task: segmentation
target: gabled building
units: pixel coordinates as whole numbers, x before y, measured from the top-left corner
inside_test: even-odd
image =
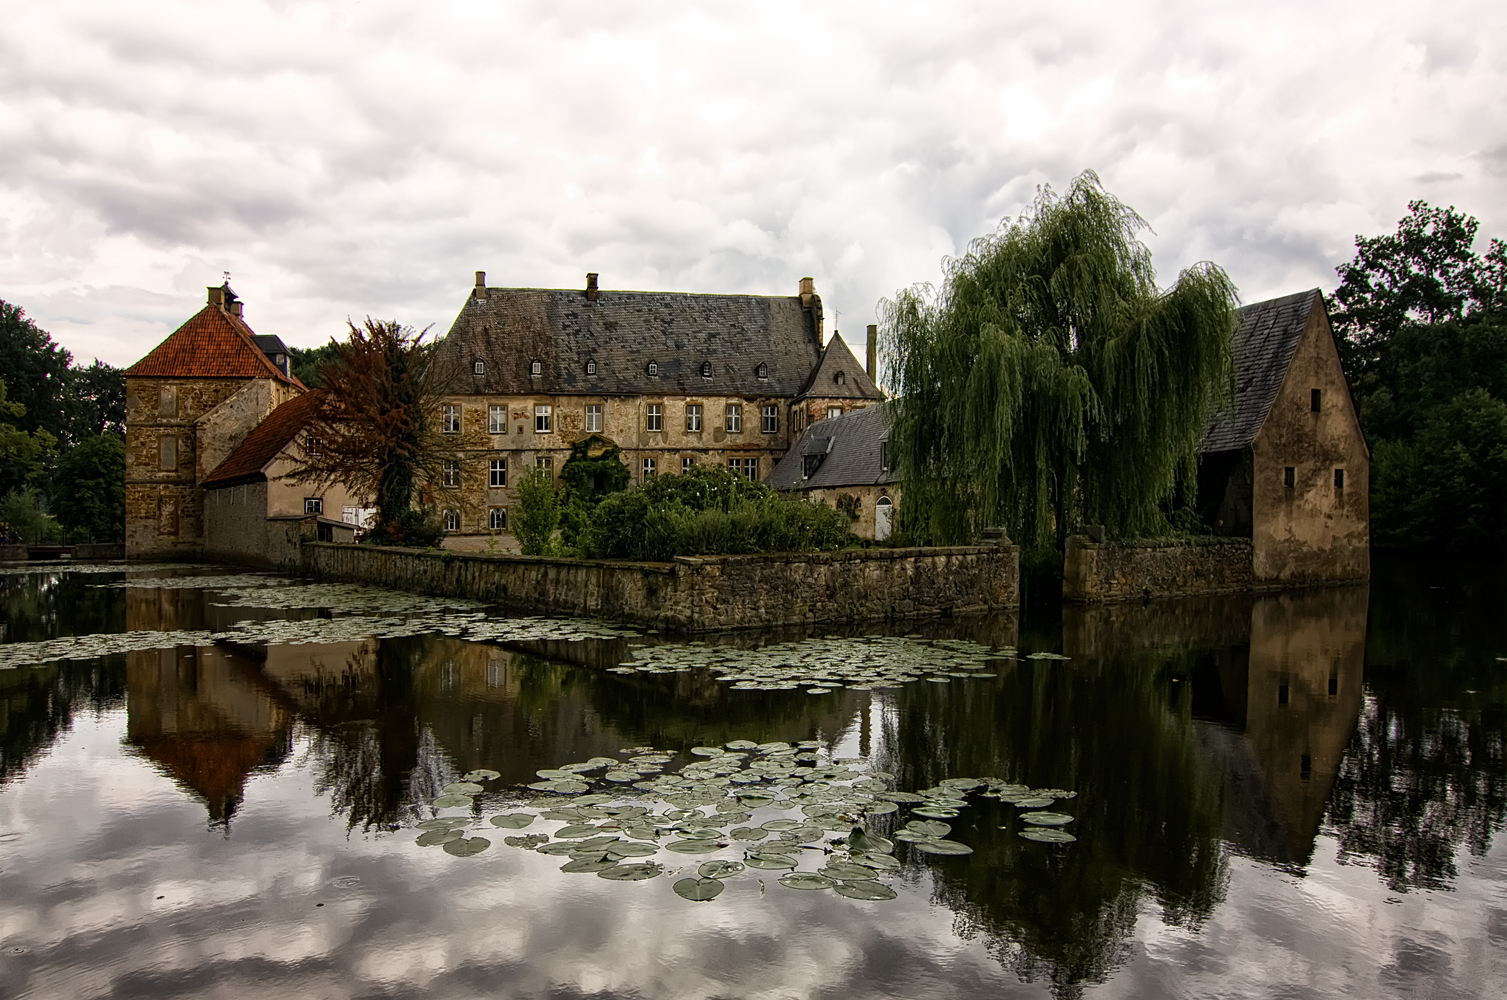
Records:
[[[863,538],[883,541],[891,536],[899,497],[898,482],[888,452],[889,414],[885,406],[869,406],[819,420],[807,428],[765,481],[775,489],[795,492],[848,513],[855,534]]]
[[[792,432],[798,434],[816,422],[870,406],[884,398],[873,379],[874,355],[877,333],[876,325],[868,328],[869,361],[867,370],[861,366],[837,330],[823,349],[821,359],[792,405]]]
[[[509,511],[519,479],[534,468],[559,472],[574,443],[592,437],[619,448],[635,484],[657,473],[680,473],[694,464],[717,464],[754,479],[766,477],[786,451],[808,407],[824,415],[829,406],[845,410],[878,398],[877,389],[838,337],[824,349],[823,307],[811,278],[803,278],[793,296],[728,295],[613,290],[600,287],[594,273],[581,289],[490,288],[479,271],[476,282],[441,345],[442,359],[458,383],[441,408],[441,429],[453,442],[441,517],[453,547],[477,547],[495,533],[508,546]]]
[[[1241,307],[1234,342],[1235,400],[1229,412],[1214,415],[1205,439],[1199,474],[1199,511],[1216,534],[1251,537],[1253,578],[1257,587],[1363,580],[1369,577],[1369,451],[1348,389],[1322,293],[1315,289]]]
[[[203,481],[277,407],[306,391],[291,372],[280,340],[264,351],[242,316],[242,304],[227,284],[208,289],[208,304],[126,372],[126,553],[128,558],[194,556],[204,550]]]

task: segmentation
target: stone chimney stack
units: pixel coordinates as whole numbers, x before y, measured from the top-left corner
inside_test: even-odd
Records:
[[[208,296],[207,301],[209,305],[219,306],[223,308],[225,304],[225,294],[226,288],[223,286],[210,286],[207,288]]]
[[[599,299],[598,277],[598,273],[592,272],[587,274],[586,278],[587,280],[585,293],[586,297],[589,301],[595,301]]]
[[[804,308],[810,308],[815,294],[814,287],[814,279],[811,277],[804,277],[800,279],[799,288],[799,294]]]
[[[485,271],[479,270],[475,272],[475,280],[474,297],[478,299],[483,299],[486,297],[485,276]]]
[[[242,317],[243,313],[243,303],[237,299],[231,301],[229,304],[229,310],[231,314],[237,317]]]
[[[877,385],[878,381],[877,370],[877,324],[868,324],[866,334],[866,370],[870,380]]]

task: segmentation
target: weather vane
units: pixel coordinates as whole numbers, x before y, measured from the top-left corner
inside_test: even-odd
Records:
[[[225,284],[228,285],[230,277],[230,272],[227,270],[222,272]]]

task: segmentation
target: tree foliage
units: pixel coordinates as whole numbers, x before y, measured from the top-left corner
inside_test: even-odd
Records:
[[[1476,255],[1477,219],[1415,200],[1394,234],[1356,240],[1357,257],[1337,269],[1342,282],[1334,297],[1341,307],[1335,317],[1342,355],[1362,424],[1372,449],[1371,492],[1372,537],[1376,544],[1392,547],[1431,547],[1463,552],[1507,546],[1507,288],[1507,249],[1499,238],[1489,241],[1485,254]]]
[[[917,285],[880,304],[884,346],[900,392],[890,442],[903,480],[906,530],[920,541],[974,541],[985,526],[999,525],[1037,552],[1058,545],[1077,520],[1104,524],[1114,534],[1145,534],[1165,531],[1163,507],[1191,474],[1212,405],[1229,398],[1236,289],[1224,271],[1210,263],[1187,269],[1166,291],[1157,288],[1149,250],[1136,238],[1145,220],[1104,190],[1096,175],[1087,171],[1061,196],[1044,187],[1030,210],[997,232],[974,241],[963,256],[945,261],[942,289]]]
[[[305,348],[289,347],[290,364],[293,375],[306,386],[312,389],[323,388],[323,378],[320,370],[323,365],[334,362],[339,358],[339,349],[337,343],[332,339],[328,343],[314,348]]]
[[[85,532],[95,541],[117,541],[124,538],[125,501],[125,443],[120,435],[105,432],[84,440],[71,449],[59,462],[58,477],[68,488],[59,491],[52,501],[52,508],[60,524],[71,532]]]
[[[26,408],[16,425],[27,432],[46,431],[66,450],[75,443],[104,432],[123,433],[125,414],[124,381],[120,370],[97,360],[88,366],[75,366],[71,353],[54,342],[49,334],[34,323],[20,307],[0,300],[0,378],[8,383],[10,399]]]
[[[552,551],[554,534],[560,519],[560,502],[555,489],[551,472],[543,468],[533,468],[521,479],[517,487],[517,500],[514,508],[512,530],[519,542],[522,553],[526,555],[547,555]]]
[[[42,470],[56,443],[56,439],[44,429],[29,430],[14,425],[24,420],[27,411],[23,404],[9,401],[7,382],[0,378],[0,496],[26,488]]]
[[[359,497],[375,502],[380,522],[393,522],[409,511],[419,490],[440,489],[441,467],[447,453],[439,425],[439,402],[451,386],[453,374],[421,332],[396,322],[368,319],[361,328],[349,322],[349,340],[336,344],[336,357],[318,368],[324,386],[316,418],[308,433],[319,444],[298,460],[290,479],[324,486],[342,482]]]

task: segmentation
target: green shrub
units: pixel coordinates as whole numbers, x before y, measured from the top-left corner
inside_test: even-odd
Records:
[[[547,555],[553,550],[553,537],[560,520],[560,502],[555,490],[551,473],[547,469],[535,468],[523,477],[517,488],[517,499],[512,528],[524,555]]]
[[[34,489],[26,488],[12,491],[0,499],[0,523],[8,524],[13,540],[30,544],[57,542],[62,541],[62,531],[56,521],[42,510],[38,494]]]
[[[409,509],[392,520],[379,523],[366,531],[360,540],[365,544],[400,546],[419,548],[437,547],[444,533],[435,509],[430,506],[414,509]]]

